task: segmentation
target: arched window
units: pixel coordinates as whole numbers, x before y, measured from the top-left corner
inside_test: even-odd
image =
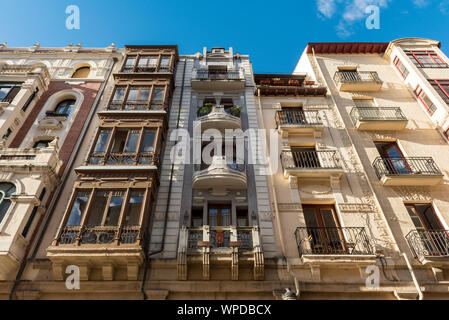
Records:
[[[10,200],[11,195],[15,193],[16,192],[16,188],[12,183],[2,182],[0,184],[0,223],[6,214],[11,204],[11,198]]]
[[[54,112],[58,115],[64,116],[68,116],[70,113],[72,108],[75,104],[76,100],[72,99],[68,99],[60,102],[56,107]]]
[[[73,73],[72,78],[88,78],[90,71],[90,67],[88,66],[84,66],[79,68]]]

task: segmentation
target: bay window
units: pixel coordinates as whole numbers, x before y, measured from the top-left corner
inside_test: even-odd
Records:
[[[417,87],[414,92],[416,96],[421,103],[425,108],[430,115],[433,115],[437,108],[430,99],[424,92],[419,85]]]
[[[438,55],[435,51],[431,50],[418,51],[412,50],[405,52],[412,62],[419,68],[445,68],[449,67],[447,63],[441,58]]]
[[[399,71],[401,75],[404,79],[408,76],[409,72],[407,69],[400,60],[399,57],[395,57],[393,63],[398,71]]]
[[[117,86],[108,108],[110,110],[163,110],[164,105],[166,86],[160,86],[150,85],[146,86]]]
[[[437,92],[444,101],[449,104],[449,80],[429,80],[429,82],[432,86]]]

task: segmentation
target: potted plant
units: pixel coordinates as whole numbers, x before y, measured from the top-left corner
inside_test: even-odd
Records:
[[[279,78],[273,78],[273,83],[276,85],[282,85],[284,84],[284,80],[282,80]]]
[[[268,79],[263,79],[265,80],[261,80],[260,83],[262,85],[270,85],[271,81]]]
[[[240,117],[242,107],[238,105],[231,107],[228,112],[233,116],[238,117]]]
[[[213,105],[212,103],[206,103],[198,109],[197,116],[199,117],[204,116],[208,114],[212,111]]]
[[[288,82],[288,84],[294,86],[298,86],[299,84],[299,80],[294,79],[290,79]]]

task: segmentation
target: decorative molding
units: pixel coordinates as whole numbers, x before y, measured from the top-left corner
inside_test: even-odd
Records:
[[[332,187],[328,185],[320,184],[309,184],[305,185],[301,185],[299,188],[301,193],[303,193],[313,195],[318,195],[331,194],[332,192]]]
[[[339,203],[338,206],[341,212],[347,212],[345,213],[351,212],[366,213],[370,213],[377,212],[376,208],[373,205],[365,203]]]
[[[291,203],[277,203],[278,211],[282,212],[285,211],[295,211],[302,212],[302,206],[301,204]],[[274,205],[273,203],[273,210],[275,210]]]
[[[400,186],[398,187],[392,187],[393,190],[405,201],[432,201],[432,198],[429,189],[425,187],[416,187],[414,186],[410,187]]]

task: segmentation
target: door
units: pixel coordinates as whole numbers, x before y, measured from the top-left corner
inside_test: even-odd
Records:
[[[232,212],[230,204],[210,204],[208,210],[208,223],[210,227],[210,240],[212,247],[228,247],[230,239],[230,233],[229,229],[223,229],[219,227],[226,227],[230,226],[231,222],[231,212]]]
[[[293,147],[291,148],[293,157],[295,164],[296,167],[301,168],[317,168],[321,167],[320,161],[317,153],[314,147]]]
[[[428,255],[434,256],[447,255],[449,254],[449,237],[442,224],[438,218],[431,204],[405,204],[406,208],[418,233],[422,246],[426,250]]]
[[[313,254],[340,254],[346,251],[344,244],[344,238],[333,206],[303,205],[303,210],[308,234],[308,238],[311,248]]]
[[[403,154],[396,142],[389,142],[387,143],[376,143],[376,146],[382,158],[387,170],[389,174],[408,174],[413,173]]]

